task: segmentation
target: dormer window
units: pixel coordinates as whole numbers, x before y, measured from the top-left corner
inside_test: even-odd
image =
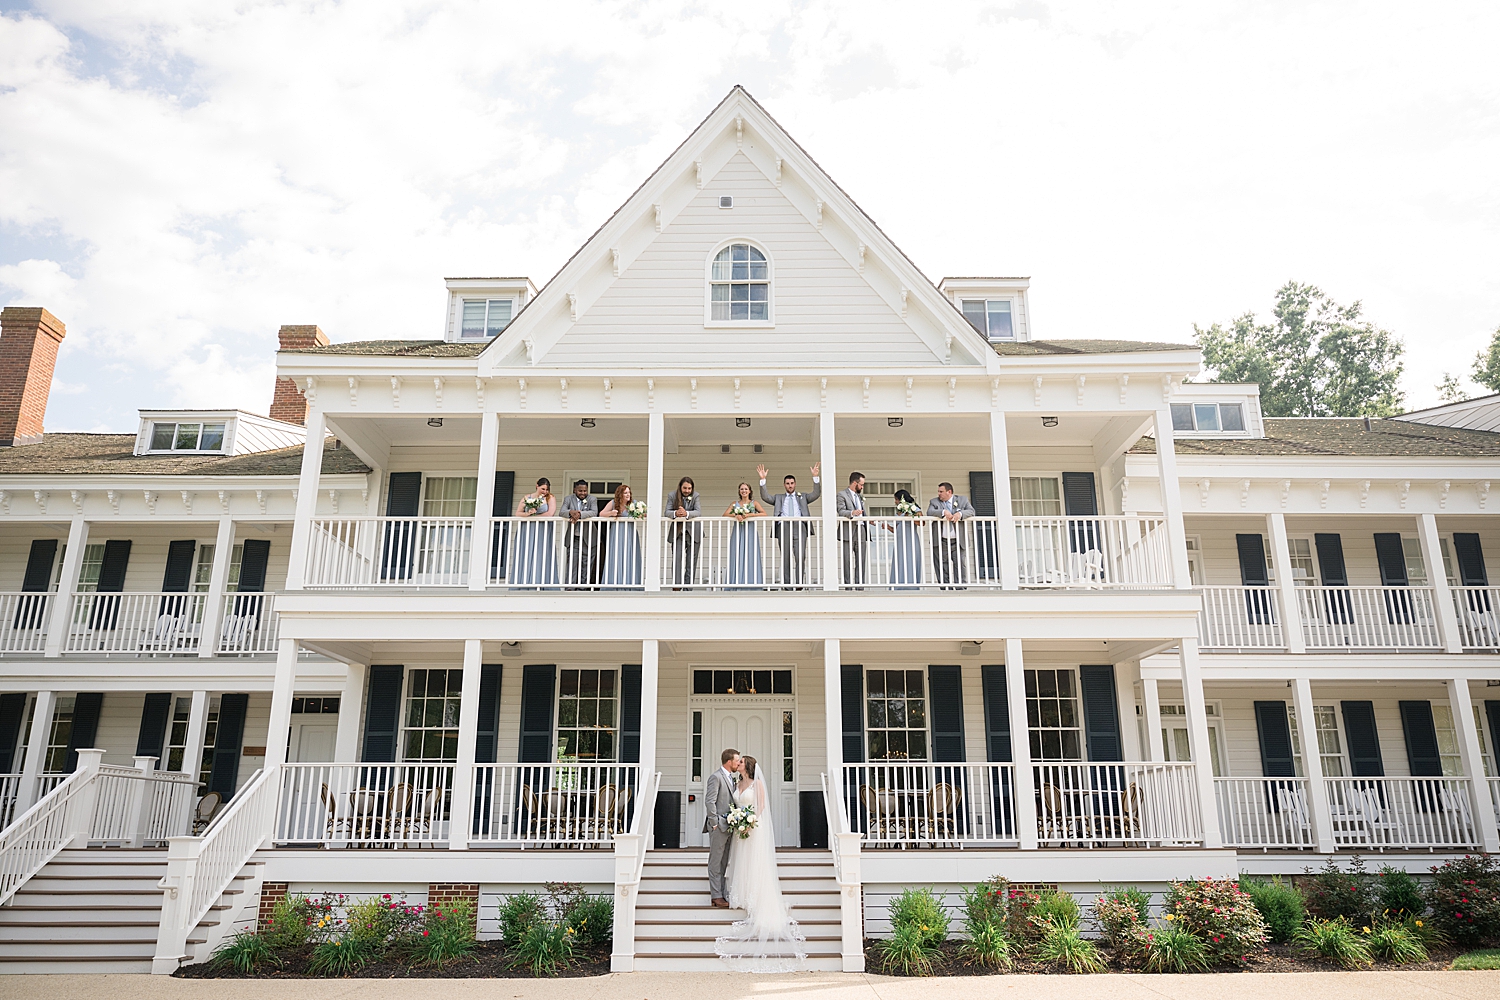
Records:
[[[514,310],[514,300],[509,298],[497,299],[466,299],[463,302],[460,338],[464,340],[476,340],[493,338],[503,331],[511,320]]]
[[[193,422],[155,422],[153,426],[150,447],[151,452],[219,452],[223,451],[226,424],[222,422],[211,423]]]
[[[1175,403],[1171,405],[1173,430],[1177,432],[1202,433],[1243,433],[1246,429],[1243,404],[1239,403],[1211,403]]]
[[[763,251],[747,243],[734,243],[721,249],[712,259],[709,280],[709,321],[713,323],[737,322],[770,323],[771,317],[769,261]]]
[[[965,317],[978,332],[990,341],[1006,341],[1013,340],[1015,336],[1012,312],[1012,302],[1008,299],[963,299],[962,310]]]

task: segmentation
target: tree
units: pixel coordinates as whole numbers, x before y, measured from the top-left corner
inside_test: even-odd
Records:
[[[1468,399],[1467,395],[1462,388],[1459,379],[1449,372],[1444,372],[1442,379],[1435,386],[1439,399],[1444,403],[1459,402]]]
[[[1249,311],[1231,321],[1227,329],[1220,324],[1194,329],[1211,381],[1259,383],[1262,409],[1266,416],[1388,416],[1402,411],[1403,396],[1397,384],[1403,369],[1401,340],[1362,317],[1359,301],[1342,307],[1314,286],[1289,282],[1277,291],[1272,323],[1259,323]],[[1497,354],[1497,373],[1500,377],[1500,358]]]
[[[1473,379],[1493,392],[1500,393],[1500,328],[1497,328],[1487,349],[1481,351],[1476,355],[1473,367]]]

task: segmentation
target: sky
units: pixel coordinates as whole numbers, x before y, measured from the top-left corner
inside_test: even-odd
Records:
[[[1500,321],[1500,76],[1494,71],[1500,4],[1481,2],[1091,0],[907,3],[882,0],[570,2],[80,0],[9,5],[0,0],[0,304],[44,305],[67,324],[46,422],[48,430],[134,431],[139,407],[270,407],[278,326],[316,322],[336,341],[442,336],[445,275],[527,275],[541,285],[736,84],[744,85],[934,282],[946,275],[1029,275],[1035,337],[1102,337],[1189,342],[1197,325],[1268,311],[1286,280],[1312,283],[1399,336],[1408,346],[1403,384],[1409,407],[1433,405],[1443,371],[1464,375]]]

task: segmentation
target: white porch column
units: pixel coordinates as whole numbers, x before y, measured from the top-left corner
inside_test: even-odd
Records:
[[[200,658],[211,658],[216,655],[223,626],[223,597],[226,591],[235,531],[235,523],[231,517],[220,517],[218,524],[210,582],[207,594],[199,652]]]
[[[38,691],[34,699],[32,719],[14,818],[18,817],[39,799],[39,784],[43,769],[56,703],[56,693],[52,691]]]
[[[179,773],[188,774],[195,777],[201,773],[203,751],[206,733],[206,723],[210,699],[208,691],[198,690],[192,692],[187,731],[185,737],[183,756]]]
[[[650,592],[661,591],[663,492],[662,480],[664,472],[664,414],[654,411],[648,415],[648,472],[644,498],[647,504],[647,515],[643,526],[645,533],[643,577],[644,590]]]
[[[469,590],[482,592],[487,586],[490,570],[491,535],[499,429],[499,414],[483,413],[481,417],[481,438],[477,475],[476,506],[471,535]]]
[[[1020,848],[1034,851],[1038,845],[1035,778],[1030,752],[1022,640],[1007,638],[1005,642],[1005,662],[1008,711],[1010,726],[1011,755],[1015,770],[1015,817]]]
[[[1145,749],[1151,761],[1165,761],[1165,754],[1162,737],[1158,681],[1154,678],[1149,678],[1142,676],[1142,692],[1147,743]]]
[[[360,753],[359,741],[361,732],[362,713],[368,665],[360,663],[348,663],[346,679],[341,693],[334,756],[336,762],[356,762]]]
[[[472,814],[474,772],[482,665],[482,642],[477,639],[466,639],[464,648],[462,684],[458,725],[457,757],[453,771],[448,846],[449,850],[467,850]]]
[[[89,524],[79,515],[72,519],[57,592],[48,622],[44,653],[46,657],[60,657],[71,623],[73,600],[76,593],[81,570],[82,560],[89,533]]]
[[[830,780],[842,795],[843,781],[843,765],[841,699],[842,681],[841,640],[828,638],[824,643],[824,668],[825,728],[827,771]]]
[[[655,639],[642,640],[641,659],[641,706],[639,758],[642,787],[656,770],[658,714],[659,662],[659,641]],[[642,849],[649,849],[649,845],[644,845]]]
[[[1179,589],[1188,589],[1192,586],[1186,551],[1186,539],[1172,428],[1170,407],[1164,406],[1155,411],[1156,453],[1163,512],[1168,541],[1171,551],[1173,586]]]
[[[1014,590],[1019,588],[1018,553],[1013,523],[1008,460],[1008,439],[1005,412],[991,412],[990,417],[990,441],[994,500],[997,519],[997,553],[1000,582],[1003,589]]]
[[[1301,622],[1301,611],[1295,582],[1290,561],[1290,550],[1284,514],[1277,512],[1266,515],[1273,552],[1273,563],[1281,605],[1283,634],[1288,651],[1294,653],[1305,653],[1305,637]]]
[[[1483,767],[1482,753],[1476,728],[1472,701],[1466,678],[1456,678],[1445,681],[1455,727],[1459,734],[1459,745],[1464,771],[1470,782],[1475,818],[1483,852],[1491,854],[1500,853],[1500,838],[1494,806]],[[1437,567],[1441,573],[1441,562]]]
[[[303,588],[312,520],[316,510],[323,452],[323,442],[326,430],[326,421],[321,409],[309,409],[306,421],[307,439],[302,462],[286,583],[286,590],[299,590]]]
[[[1120,663],[1115,665],[1114,671],[1117,702],[1119,715],[1122,757],[1127,761],[1143,760],[1140,742],[1140,727],[1135,698],[1135,679],[1140,675],[1139,664]]]
[[[1222,847],[1212,766],[1212,756],[1209,746],[1210,735],[1206,720],[1206,709],[1196,637],[1182,637],[1180,644],[1180,654],[1184,703],[1187,719],[1195,778],[1198,790],[1203,831],[1203,846],[1207,848]]]
[[[1332,854],[1335,849],[1330,801],[1321,763],[1321,756],[1316,731],[1316,722],[1309,678],[1304,676],[1293,679],[1294,699],[1296,711],[1299,750],[1303,763],[1303,773],[1309,785],[1309,800],[1314,839],[1319,854]]]
[[[267,735],[266,755],[263,767],[268,770],[286,763],[290,726],[291,704],[295,689],[298,652],[296,640],[283,638],[278,641],[278,650]]]
[[[836,508],[836,493],[843,488],[841,478],[844,472],[836,466],[835,427],[834,415],[828,412],[819,413],[820,456],[819,454],[821,478],[825,487],[821,500],[823,559],[823,590],[836,592],[839,588],[841,566]]]
[[[1462,639],[1451,589],[1448,584],[1435,517],[1432,513],[1418,514],[1418,533],[1423,559],[1436,606],[1435,614],[1439,630],[1446,652],[1455,654],[1462,653]]]

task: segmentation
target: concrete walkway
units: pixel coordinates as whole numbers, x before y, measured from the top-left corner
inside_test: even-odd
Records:
[[[440,995],[445,1000],[766,1000],[783,997],[813,1000],[1017,1000],[1039,996],[1052,1000],[1284,1000],[1295,991],[1295,1000],[1491,1000],[1500,995],[1500,971],[1477,972],[1386,972],[1199,975],[1008,976],[901,979],[872,975],[816,974],[755,976],[726,973],[641,973],[578,979],[306,980],[187,980],[147,976],[0,976],[0,1000],[98,1000],[101,996],[114,1000],[403,1000]]]

